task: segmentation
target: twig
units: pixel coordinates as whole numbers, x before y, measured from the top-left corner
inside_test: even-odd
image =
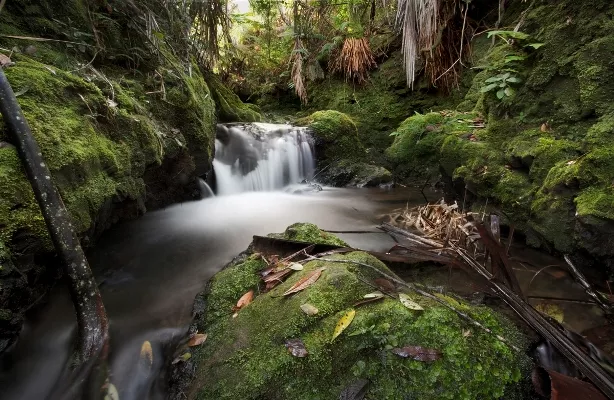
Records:
[[[100,51],[100,49],[98,49],[91,60],[86,64],[74,70],[68,71],[69,73],[73,73],[79,71],[88,67],[93,63]]]
[[[464,67],[466,66],[462,63],[464,35],[466,23],[467,13],[469,7],[469,3],[465,3],[465,11],[463,19],[463,24],[461,33],[460,44],[459,58],[460,64]]]
[[[596,306],[598,306],[595,302],[591,301],[582,300],[576,299],[560,298],[544,296],[527,296],[528,299],[541,300],[553,301],[564,302],[574,303],[581,304]]]
[[[575,266],[570,259],[568,255],[564,255],[564,258],[568,265],[572,273],[576,279],[584,288],[587,294],[594,299],[597,304],[604,310],[606,314],[610,315],[614,314],[614,308],[610,302],[603,296],[598,292],[594,291],[589,283],[581,272]]]

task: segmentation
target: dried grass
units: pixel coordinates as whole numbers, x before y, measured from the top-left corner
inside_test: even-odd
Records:
[[[344,76],[346,80],[350,80],[362,84],[368,80],[369,74],[369,70],[375,67],[376,63],[370,47],[368,38],[364,37],[360,38],[345,38],[341,51],[331,61],[332,72],[340,73]]]
[[[303,52],[305,51],[301,40],[297,38],[295,41],[294,47],[292,52],[291,61],[292,65],[291,76],[294,88],[297,95],[300,99],[303,104],[307,104],[308,99],[306,90],[304,82],[303,67]]]

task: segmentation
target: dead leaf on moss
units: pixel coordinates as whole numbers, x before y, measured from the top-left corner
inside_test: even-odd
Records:
[[[298,281],[283,294],[285,296],[301,291],[308,287],[317,281],[325,267],[321,267],[313,271]]]
[[[402,304],[407,308],[413,310],[424,310],[424,308],[420,305],[412,300],[411,299],[408,295],[404,293],[400,293],[399,295],[399,299]]]
[[[293,356],[300,358],[308,356],[308,352],[302,340],[300,339],[288,339],[285,341],[285,345],[288,350]]]
[[[205,332],[204,334],[196,333],[196,334],[192,336],[188,342],[188,346],[191,347],[197,346],[202,344],[203,343],[204,343],[207,338],[207,334]]]
[[[375,278],[374,282],[381,290],[389,292],[396,292],[396,288],[394,284],[388,280],[383,278]]]
[[[319,310],[314,306],[310,304],[306,303],[307,304],[302,304],[300,307],[303,312],[308,315],[311,316],[318,314]]]
[[[350,325],[354,318],[356,313],[355,310],[351,309],[342,316],[338,322],[333,333],[333,336],[331,340],[332,342],[337,337]]]
[[[253,290],[250,290],[250,291],[246,293],[238,300],[237,304],[233,307],[232,311],[236,312],[240,310],[245,307],[252,302],[253,298]]]

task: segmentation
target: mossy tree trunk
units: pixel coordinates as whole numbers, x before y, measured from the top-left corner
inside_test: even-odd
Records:
[[[71,222],[71,218],[58,192],[51,179],[51,174],[42,156],[41,150],[32,133],[2,68],[0,68],[0,111],[20,157],[56,249],[62,260],[77,318],[78,332],[76,347],[76,368],[88,361],[98,357],[104,358],[108,350],[108,322],[105,309],[93,275]]]

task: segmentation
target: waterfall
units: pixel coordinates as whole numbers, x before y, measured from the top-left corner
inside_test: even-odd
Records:
[[[288,185],[311,179],[315,168],[313,149],[313,140],[305,128],[274,124],[254,123],[252,124],[220,124],[217,128],[213,166],[215,171],[217,194],[221,195],[251,191],[269,191],[283,188]]]
[[[211,188],[206,182],[206,181],[199,177],[197,181],[201,195],[201,198],[215,197],[215,195]]]

